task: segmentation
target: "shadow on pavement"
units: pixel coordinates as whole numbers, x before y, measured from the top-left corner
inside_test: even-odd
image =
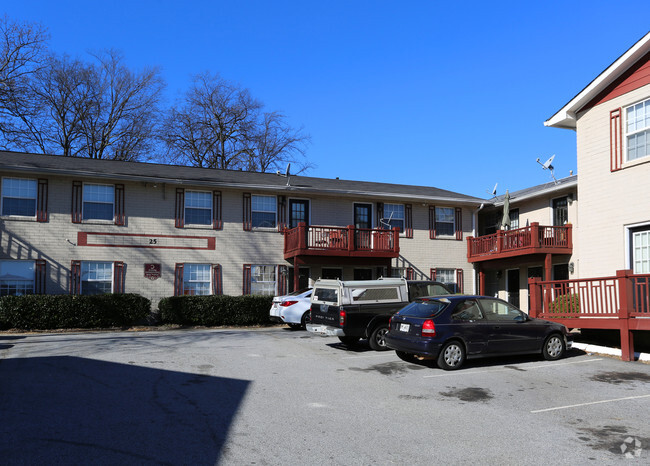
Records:
[[[250,381],[162,370],[73,357],[24,358],[0,360],[0,463],[9,464],[214,464],[218,461],[230,427],[249,386]]]

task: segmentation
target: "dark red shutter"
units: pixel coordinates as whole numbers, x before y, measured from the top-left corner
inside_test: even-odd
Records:
[[[121,226],[125,226],[125,193],[124,184],[115,184],[114,188],[115,194],[115,217],[114,221],[115,225]]]
[[[462,216],[462,209],[458,207],[455,210],[455,228],[456,240],[462,240],[463,238]]]
[[[82,221],[83,183],[79,181],[72,181],[72,200],[71,211],[72,223],[81,223]]]
[[[222,273],[220,264],[213,264],[213,289],[212,291],[213,295],[223,295],[222,277]]]
[[[184,263],[175,263],[174,286],[174,296],[180,296],[184,294],[183,278],[184,274]]]
[[[414,280],[414,271],[413,267],[407,267],[406,272],[406,279],[409,280]]]
[[[456,292],[459,293],[463,293],[464,286],[463,285],[463,269],[456,269],[456,281],[457,287]]]
[[[221,230],[223,228],[222,221],[222,202],[221,191],[214,190],[213,193],[213,229],[217,230]]]
[[[288,294],[287,286],[288,282],[288,267],[285,265],[278,265],[277,269],[278,295],[281,296]]]
[[[435,207],[430,205],[429,208],[429,233],[430,239],[435,239],[437,235],[436,228]]]
[[[248,231],[252,230],[252,220],[251,193],[243,193],[243,230]]]
[[[287,221],[286,216],[287,218],[286,203],[286,196],[277,196],[277,215],[278,219],[277,226],[278,231],[281,232],[287,228]]]
[[[243,281],[242,294],[245,295],[250,295],[251,293],[251,283],[252,279],[251,272],[251,265],[249,264],[244,264],[243,267]]]
[[[610,112],[610,171],[614,172],[619,170],[622,168],[623,158],[623,153],[622,149],[623,143],[622,136],[622,109],[618,108]]]
[[[38,179],[37,207],[36,218],[38,222],[48,222],[48,179]]]
[[[430,268],[430,279],[435,281],[436,279],[437,274],[436,272],[436,268]]]
[[[412,205],[410,204],[406,204],[405,207],[405,234],[407,238],[413,238],[412,214]]]
[[[175,215],[175,228],[184,228],[184,188],[176,188]]]
[[[35,279],[34,294],[46,294],[46,261],[42,259],[36,259],[35,262]]]
[[[377,227],[380,228],[389,228],[380,221],[384,218],[384,203],[380,202],[377,202]]]
[[[124,266],[124,262],[120,261],[114,261],[114,280],[113,293],[118,294],[124,293],[124,281],[125,277],[124,272],[125,267]]]
[[[77,260],[73,260],[71,263],[70,286],[70,294],[75,295],[80,294],[81,290],[80,291],[81,285],[81,261]]]

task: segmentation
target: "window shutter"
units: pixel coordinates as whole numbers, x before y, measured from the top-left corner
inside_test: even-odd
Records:
[[[433,206],[429,205],[429,233],[430,239],[435,239],[437,235],[436,232],[435,211],[435,206]]]
[[[252,278],[251,273],[251,265],[249,264],[244,264],[243,267],[243,281],[242,294],[245,295],[250,295],[251,293],[251,282]]]
[[[77,260],[73,260],[71,263],[70,288],[70,295],[79,295],[81,290],[80,291],[81,273],[81,261]]]
[[[217,230],[221,230],[223,228],[222,221],[222,204],[221,191],[214,190],[213,193],[213,229]]]
[[[250,193],[243,193],[243,230],[248,231],[252,230],[252,226],[251,195]]]
[[[387,228],[382,223],[381,221],[384,217],[384,203],[380,202],[377,202],[377,207],[376,212],[377,210],[377,216],[378,228]]]
[[[288,282],[288,267],[285,265],[278,265],[278,274],[277,272],[278,280],[278,295],[281,296],[288,294],[287,286]]]
[[[82,219],[82,205],[83,185],[81,181],[72,181],[72,204],[71,209],[72,223],[81,223]]]
[[[125,226],[125,211],[124,213],[125,205],[125,195],[124,184],[115,184],[114,190],[115,192],[115,217],[114,224],[120,226]]]
[[[434,281],[436,280],[436,269],[434,268],[430,268],[430,279]]]
[[[174,296],[183,296],[183,287],[184,267],[184,263],[175,263],[174,286]]]
[[[46,294],[46,261],[42,259],[36,259],[35,262],[35,279],[34,294]]]
[[[412,215],[412,205],[410,204],[405,204],[405,234],[407,238],[413,238]]]
[[[622,166],[623,160],[622,145],[623,147],[622,138],[622,109],[618,108],[610,112],[610,171],[612,172],[620,170]]]
[[[223,295],[222,277],[222,273],[220,264],[213,264],[213,289],[212,291],[213,295]]]
[[[463,293],[464,286],[463,281],[463,269],[456,269],[456,283],[457,287],[456,291],[459,293]]]
[[[408,267],[406,270],[406,279],[409,280],[414,280],[414,271],[413,267]]]
[[[124,293],[124,262],[120,261],[114,261],[114,277],[113,294],[119,294]]]
[[[175,228],[184,228],[184,188],[176,188],[175,221]]]
[[[277,225],[278,231],[282,232],[287,226],[286,213],[286,196],[277,196],[277,210],[278,220]]]
[[[462,209],[458,206],[455,210],[455,226],[456,230],[455,232],[456,236],[456,240],[462,240],[463,238],[462,216]]]
[[[48,179],[38,179],[37,206],[37,211],[36,218],[38,222],[48,222]]]

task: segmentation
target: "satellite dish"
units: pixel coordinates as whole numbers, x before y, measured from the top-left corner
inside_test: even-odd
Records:
[[[495,184],[492,190],[491,191],[487,190],[485,191],[489,194],[492,194],[492,196],[496,196],[497,189],[498,183],[495,183]]]
[[[276,173],[279,176],[286,177],[287,179],[287,186],[290,186],[290,163],[288,163],[286,168],[284,174],[277,170]]]
[[[554,175],[554,168],[552,164],[553,161],[555,157],[555,154],[550,157],[543,163],[541,163],[539,158],[538,157],[536,161],[542,166],[543,170],[549,170],[551,174],[551,176],[555,184],[557,184],[557,181]]]
[[[292,164],[288,163],[285,171],[285,176],[288,177],[290,176],[290,165]]]

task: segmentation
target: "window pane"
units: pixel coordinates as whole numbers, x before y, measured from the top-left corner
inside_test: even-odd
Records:
[[[272,228],[276,227],[275,213],[257,212],[253,211],[252,214],[252,227]]]
[[[276,228],[276,198],[273,196],[263,196],[253,195],[251,204],[252,216],[252,226],[262,228]]]
[[[383,221],[384,225],[389,225],[391,229],[397,227],[401,233],[404,231],[404,205],[400,204],[384,204],[384,217]]]
[[[211,266],[208,264],[184,264],[184,275],[183,279],[184,293],[186,295],[207,295],[211,294]]]
[[[111,293],[112,291],[112,286],[113,266],[112,262],[82,262],[81,269],[81,294],[88,295]]]
[[[112,204],[114,200],[114,189],[112,185],[104,185],[84,184],[83,191],[83,197],[84,201],[95,202],[110,203]]]
[[[33,180],[13,178],[2,178],[2,215],[11,215],[33,217],[36,215],[37,181]]]
[[[455,208],[440,207],[436,207],[435,211],[436,221],[436,230],[438,235],[443,236],[453,236],[455,233]]]
[[[83,220],[113,220],[114,216],[114,187],[111,185],[106,185],[84,184],[83,189]]]
[[[87,202],[83,202],[83,220],[90,220],[94,219],[99,220],[113,220],[113,204],[97,203]]]
[[[441,282],[446,285],[454,292],[456,292],[456,269],[437,268],[436,271],[436,281]]]
[[[251,268],[251,294],[264,295],[269,295],[273,296],[275,293],[276,283],[275,266],[271,265],[253,265]]]
[[[21,199],[4,197],[2,205],[2,215],[7,215],[26,216],[31,217],[35,216],[36,210],[36,199]]]
[[[185,211],[185,223],[188,224],[209,225],[212,223],[211,214],[211,210],[202,209],[186,208]]]
[[[252,195],[252,210],[257,211],[276,212],[276,201],[275,197],[271,196],[264,196]]]
[[[185,224],[211,225],[212,221],[212,195],[208,192],[203,192],[187,191],[185,194]]]
[[[0,296],[13,295],[20,295],[33,294],[34,290],[34,261],[0,261]]]

